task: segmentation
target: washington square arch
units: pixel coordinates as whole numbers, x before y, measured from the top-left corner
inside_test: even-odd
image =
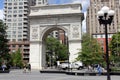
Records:
[[[81,47],[81,43],[82,27],[82,21],[84,17],[83,13],[82,12],[82,8],[81,4],[64,4],[62,5],[51,5],[39,6],[35,6],[31,7],[31,12],[29,16],[30,16],[30,61],[31,67],[32,69],[36,69],[41,70],[45,68],[46,60],[46,52],[45,39],[50,32],[56,30],[60,29],[64,30],[68,37],[69,51],[70,54],[69,59],[70,62],[73,62],[78,55],[76,54],[80,51]]]

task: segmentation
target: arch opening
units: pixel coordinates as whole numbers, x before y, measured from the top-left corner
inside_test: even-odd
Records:
[[[55,27],[51,27],[53,28],[49,28],[48,31],[47,29],[42,38],[42,57],[43,55],[42,59],[42,63],[43,61],[42,65],[45,69],[48,68],[57,68],[59,65],[59,63],[57,62],[62,61],[67,61],[69,60],[68,51],[68,44],[67,46],[68,42],[68,38],[66,34],[65,30],[61,29],[63,28]]]

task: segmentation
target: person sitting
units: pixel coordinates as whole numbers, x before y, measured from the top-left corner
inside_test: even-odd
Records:
[[[4,72],[7,67],[4,63],[2,66],[2,69]]]
[[[97,70],[99,75],[101,75],[102,71],[102,69],[100,65],[98,63]]]

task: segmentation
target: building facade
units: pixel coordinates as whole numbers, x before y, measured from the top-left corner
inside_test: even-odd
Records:
[[[120,23],[120,0],[90,0],[90,5],[87,12],[87,19],[86,24],[87,22],[86,26],[87,25],[86,29],[87,33],[91,35],[95,38],[97,38],[100,43],[101,43],[102,47],[104,50],[105,52],[105,44],[102,43],[105,43],[105,30],[104,25],[100,25],[97,17],[97,13],[103,6],[107,6],[111,9],[115,11],[115,13],[114,18],[112,24],[107,26],[108,28],[108,40],[110,41],[113,34],[117,33],[118,32],[118,28]]]
[[[21,49],[22,54],[24,62],[25,61],[29,61],[29,46],[30,42],[29,44],[30,34],[30,28],[28,27],[30,27],[29,23],[30,25],[29,18],[30,10],[30,6],[40,5],[47,4],[47,0],[5,0],[4,4],[5,22],[8,27],[7,32],[7,38],[9,41],[8,45],[9,44],[10,53],[14,52],[18,49]]]
[[[47,5],[48,4],[48,0],[33,0],[36,1],[36,6],[39,5]]]

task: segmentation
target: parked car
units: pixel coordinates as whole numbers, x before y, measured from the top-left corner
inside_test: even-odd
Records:
[[[79,61],[71,63],[61,63],[59,66],[59,68],[64,70],[69,69],[78,69],[79,70],[83,68],[83,63]]]
[[[61,69],[65,70],[69,68],[70,68],[70,62],[69,64],[65,62],[66,63],[62,63],[59,65],[59,69]]]
[[[71,68],[74,69],[78,69],[79,70],[84,68],[82,67],[84,67],[82,62],[80,61],[76,61],[78,62],[74,62],[71,64]]]

